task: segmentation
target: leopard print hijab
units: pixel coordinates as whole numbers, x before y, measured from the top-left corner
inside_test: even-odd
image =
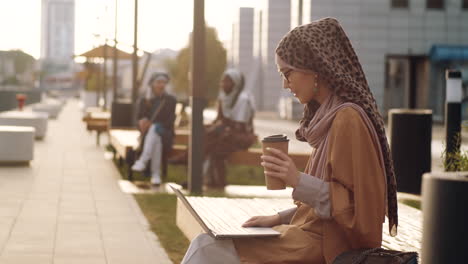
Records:
[[[398,219],[397,210],[396,183],[392,160],[385,132],[383,119],[379,113],[376,102],[370,90],[360,63],[349,40],[339,22],[333,18],[324,18],[305,25],[296,27],[283,37],[276,50],[276,55],[288,64],[295,68],[313,71],[322,79],[327,80],[335,95],[345,102],[351,102],[360,106],[371,120],[379,139],[384,159],[387,188],[387,215],[389,219],[390,235],[395,236],[397,232]],[[313,101],[304,106],[304,115],[300,123],[301,127],[307,127],[314,116],[319,106],[317,102]],[[298,140],[307,141],[300,134],[296,133]]]

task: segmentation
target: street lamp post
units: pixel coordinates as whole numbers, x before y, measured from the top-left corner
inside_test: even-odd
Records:
[[[103,92],[103,109],[106,109],[107,105],[107,61],[108,57],[107,50],[107,38],[105,38],[105,41],[103,49],[103,55],[104,59],[103,64],[103,78],[102,82]]]
[[[202,194],[203,179],[202,175],[203,151],[203,137],[204,133],[203,120],[203,111],[206,101],[204,96],[205,68],[205,33],[204,10],[204,0],[194,0],[194,10],[193,31],[191,39],[192,48],[191,79],[192,94],[190,102],[192,109],[192,116],[190,126],[191,130],[189,144],[189,176],[188,187],[191,194]]]
[[[117,73],[118,61],[117,42],[117,30],[118,24],[117,26],[118,8],[118,0],[115,0],[115,21],[114,38],[113,67],[113,102],[117,102]]]
[[[132,81],[132,122],[134,126],[136,124],[137,114],[137,108],[138,86],[138,53],[137,55],[138,48],[137,44],[138,34],[138,0],[134,0],[134,42],[133,49],[132,64],[133,68]]]
[[[101,92],[101,68],[99,62],[99,58],[92,58],[91,60],[93,65],[95,65],[96,71],[96,83],[95,81],[96,89],[96,106],[99,107],[99,104]],[[99,47],[99,40],[101,35],[98,33],[94,33],[96,34],[93,34],[95,41],[95,45],[94,43],[93,47]],[[97,24],[99,24],[100,19],[99,15],[98,17],[96,17]]]

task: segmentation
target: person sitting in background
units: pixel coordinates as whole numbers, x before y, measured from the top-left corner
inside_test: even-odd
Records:
[[[205,146],[204,150],[205,156],[205,160],[203,165],[204,185],[208,187],[217,188],[224,188],[226,183],[225,178],[225,161],[230,154],[236,151],[247,149],[256,142],[256,135],[254,134],[253,123],[254,114],[255,110],[253,97],[250,93],[244,90],[244,78],[241,72],[235,69],[228,69],[223,74],[220,85],[221,90],[218,98],[217,115],[216,119],[209,125],[205,127]],[[170,160],[169,162],[187,164],[188,152],[181,155]],[[187,184],[186,182],[181,185],[185,188]]]
[[[139,158],[132,167],[132,170],[141,172],[145,170],[148,162],[151,160],[150,168],[151,178],[151,184],[158,186],[161,184],[161,163],[167,156],[170,152],[172,148],[174,134],[174,124],[175,116],[176,98],[165,91],[166,86],[170,79],[166,73],[156,72],[151,77],[148,83],[149,86],[145,97],[141,99],[139,103],[138,120],[138,127],[143,138],[142,152]]]
[[[235,69],[228,69],[224,73],[220,83],[221,90],[219,94],[217,116],[213,123],[206,128],[205,141],[206,143],[205,148],[206,158],[204,164],[205,185],[210,187],[221,188],[225,187],[225,161],[230,154],[236,151],[247,149],[256,142],[256,135],[254,134],[253,121],[255,110],[253,96],[248,92],[244,90],[244,78],[241,72]]]

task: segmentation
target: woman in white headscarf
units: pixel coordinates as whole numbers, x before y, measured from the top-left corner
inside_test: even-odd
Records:
[[[255,108],[253,98],[251,94],[244,90],[244,78],[241,72],[235,69],[228,69],[225,72],[220,83],[221,90],[218,100],[218,115],[214,122],[207,128],[205,152],[207,157],[204,165],[205,185],[212,187],[225,187],[225,160],[231,153],[240,150],[249,148],[257,140],[253,128],[253,120]]]

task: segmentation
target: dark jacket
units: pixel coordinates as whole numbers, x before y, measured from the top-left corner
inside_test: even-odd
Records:
[[[173,139],[175,134],[174,130],[175,112],[176,105],[177,101],[175,97],[166,93],[160,96],[156,96],[148,100],[144,98],[140,99],[139,105],[138,118],[139,120],[145,118],[151,120],[154,114],[163,100],[165,100],[164,105],[161,110],[157,115],[153,123],[156,124],[157,130],[156,132],[162,137],[163,145],[163,151],[166,153],[172,149]]]

